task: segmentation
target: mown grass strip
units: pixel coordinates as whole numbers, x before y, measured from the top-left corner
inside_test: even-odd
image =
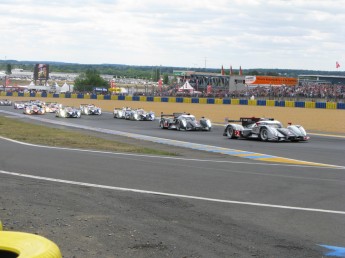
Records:
[[[3,116],[0,115],[0,135],[12,139],[24,142],[49,146],[65,147],[85,149],[99,150],[117,152],[123,152],[158,155],[170,155],[176,156],[176,153],[175,153],[128,144],[116,141],[106,139],[70,130],[65,130],[34,124]]]

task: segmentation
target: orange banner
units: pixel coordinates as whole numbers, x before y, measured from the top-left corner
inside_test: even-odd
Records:
[[[298,82],[297,78],[288,77],[284,77],[266,76],[246,76],[245,79],[245,83],[248,84],[261,85],[259,84],[270,85],[279,85],[279,86],[283,85],[290,86],[295,86],[299,83]]]

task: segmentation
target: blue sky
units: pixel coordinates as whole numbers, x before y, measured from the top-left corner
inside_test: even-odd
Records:
[[[0,60],[7,59],[41,61],[57,61],[90,64],[99,64],[106,63],[135,65],[188,67],[193,68],[219,68],[223,65],[228,70],[231,64],[233,69],[266,68],[279,68],[336,71],[344,71],[345,63],[345,0],[180,0],[169,1],[143,0],[91,0],[61,1],[0,0],[0,23],[1,31],[0,40]],[[336,60],[340,63],[341,68],[335,69]]]

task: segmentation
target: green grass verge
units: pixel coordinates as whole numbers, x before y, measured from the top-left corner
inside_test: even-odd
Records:
[[[158,155],[171,155],[175,156],[178,154],[175,153],[128,144],[102,138],[69,130],[64,130],[30,123],[11,118],[0,116],[0,136],[24,142],[49,146],[67,147],[72,148],[87,149],[108,151],[117,152],[123,152]]]

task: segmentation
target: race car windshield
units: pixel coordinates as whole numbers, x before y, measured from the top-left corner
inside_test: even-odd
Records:
[[[282,125],[279,123],[275,123],[277,124],[272,124],[269,126],[276,128],[282,128]]]
[[[184,118],[188,121],[194,121],[195,119],[195,117],[194,117],[188,116],[190,117],[186,117]]]

